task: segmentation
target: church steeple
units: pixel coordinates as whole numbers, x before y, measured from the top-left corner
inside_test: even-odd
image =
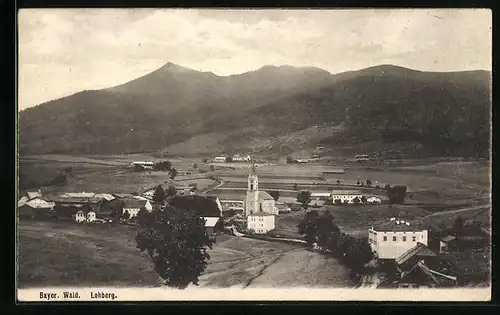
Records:
[[[255,164],[253,158],[252,159],[252,164],[250,172],[248,178],[248,191],[258,191],[258,178],[256,172]]]

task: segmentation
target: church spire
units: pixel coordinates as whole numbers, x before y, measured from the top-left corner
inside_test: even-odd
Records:
[[[254,157],[252,155],[251,159],[252,163],[251,169],[251,173],[252,175],[256,175],[256,170]]]

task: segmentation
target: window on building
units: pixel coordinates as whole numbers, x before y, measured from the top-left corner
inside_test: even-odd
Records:
[[[397,241],[397,237],[395,236],[394,235],[392,239],[394,242]]]
[[[383,241],[387,241],[387,236],[383,236]]]
[[[407,241],[407,237],[405,236],[404,235],[402,239],[404,243],[405,242]]]
[[[415,242],[416,242],[416,236],[412,236],[412,241]]]

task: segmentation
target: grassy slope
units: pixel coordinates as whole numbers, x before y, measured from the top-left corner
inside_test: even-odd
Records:
[[[135,247],[135,228],[130,226],[77,225],[72,223],[21,221],[19,227],[19,269],[18,278],[20,287],[28,287],[54,285],[97,286],[155,286],[160,283],[149,257]],[[352,286],[347,269],[336,260],[312,253],[299,246],[294,245],[221,235],[217,237],[217,243],[210,252],[211,260],[205,272],[200,278],[200,285],[221,287],[242,286],[273,286],[277,285],[296,286],[331,286],[339,287]],[[289,271],[283,275],[283,270]]]

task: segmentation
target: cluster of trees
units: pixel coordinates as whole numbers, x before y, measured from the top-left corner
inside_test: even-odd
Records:
[[[364,186],[368,187],[372,187],[372,183],[371,180],[367,179],[365,182],[361,181],[357,181],[356,185],[359,186],[364,187]]]
[[[365,269],[365,265],[373,259],[373,253],[366,238],[356,238],[341,232],[338,226],[335,224],[333,216],[329,213],[324,213],[321,215],[316,211],[311,211],[306,213],[304,217],[298,226],[299,233],[304,236],[305,240],[310,247],[315,244],[325,252],[335,257],[340,259],[353,271],[357,274],[361,274]]]
[[[210,256],[207,250],[211,249],[216,240],[207,235],[204,227],[205,223],[198,213],[196,205],[192,204],[189,209],[173,207],[169,205],[151,212],[141,210],[136,218],[139,228],[135,239],[139,250],[148,254],[154,263],[155,270],[164,281],[165,285],[173,288],[184,289],[190,284],[198,285],[199,277],[207,267]]]
[[[308,207],[310,202],[311,202],[311,192],[309,191],[300,191],[296,198],[298,203],[299,202],[302,206],[303,208],[307,210]]]
[[[406,198],[407,194],[407,186],[398,186],[390,187],[390,185],[387,189],[386,188],[388,196],[390,205],[391,204],[403,204]]]
[[[162,186],[163,185],[158,185],[152,198],[155,205],[159,206],[163,206],[167,200],[168,199],[173,197],[177,195],[177,191],[175,187],[173,186],[169,186],[167,190],[165,191]]]
[[[269,195],[273,197],[276,202],[280,197],[280,192],[278,191],[269,191],[269,193],[268,191]]]
[[[178,175],[178,171],[173,167],[171,162],[167,160],[163,160],[165,161],[160,161],[155,163],[154,165],[154,169],[158,171],[165,171],[169,172],[170,178],[173,179]],[[195,163],[196,167],[198,166]]]

